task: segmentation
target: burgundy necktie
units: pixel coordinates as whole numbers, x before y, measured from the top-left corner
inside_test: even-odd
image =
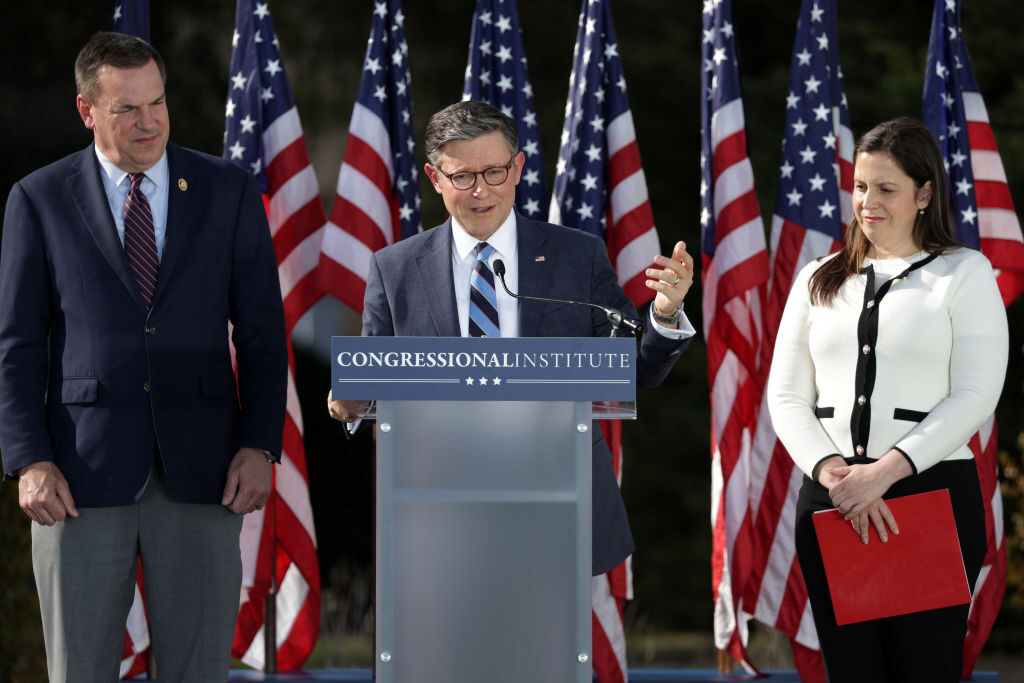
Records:
[[[156,245],[154,224],[150,205],[140,186],[145,177],[143,173],[130,174],[129,177],[131,185],[125,202],[124,233],[126,255],[146,307],[150,307],[156,286],[159,264]]]

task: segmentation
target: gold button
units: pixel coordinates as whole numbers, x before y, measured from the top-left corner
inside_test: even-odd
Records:
[[[151,385],[149,381],[146,381],[143,386],[144,391],[149,392],[151,391]]]
[[[855,450],[856,450],[857,455],[864,455],[865,450],[862,446],[858,445]]]
[[[871,349],[870,345],[865,344],[862,348],[862,351],[865,355],[870,353]]]
[[[867,401],[866,397],[862,395],[858,397],[857,402],[860,405],[864,405]]]
[[[869,300],[866,305],[867,308],[869,309],[874,307],[875,303],[875,301],[873,300]]]
[[[150,336],[154,336],[157,332],[157,328],[154,326],[146,326],[145,329],[145,333]]]

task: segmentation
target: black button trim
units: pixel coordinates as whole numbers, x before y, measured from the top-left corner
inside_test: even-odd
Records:
[[[858,353],[850,426],[851,440],[855,452],[861,447],[859,454],[865,452],[870,436],[871,400],[877,373],[876,353]],[[875,293],[875,275],[873,266],[869,265],[860,272],[866,276],[863,305],[857,328],[859,350],[866,345],[872,349],[876,349],[880,305],[885,296],[895,282],[903,280],[913,271],[925,266],[939,256],[939,252],[935,252],[908,267],[902,272],[886,282]]]

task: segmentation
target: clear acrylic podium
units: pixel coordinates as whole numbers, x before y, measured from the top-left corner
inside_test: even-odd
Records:
[[[551,400],[394,400],[402,391],[388,385],[385,392],[393,398],[376,401],[376,530],[376,679],[384,683],[582,683],[591,681],[591,446],[595,436],[593,419],[635,419],[635,405]],[[537,399],[545,398],[547,379],[537,379],[531,391]],[[488,367],[486,380],[504,374]]]

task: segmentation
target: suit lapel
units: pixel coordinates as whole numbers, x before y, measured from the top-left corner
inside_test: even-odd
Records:
[[[175,266],[196,223],[193,216],[199,193],[205,189],[190,172],[191,159],[172,143],[167,145],[168,162],[168,203],[167,218],[163,252],[158,273],[158,278],[153,298],[153,307],[156,305],[171,276]]]
[[[516,213],[518,247],[519,293],[523,295],[545,297],[550,295],[550,285],[555,266],[555,254],[545,252],[546,237],[535,222]],[[519,303],[519,337],[538,337],[542,305],[534,302],[520,302]]]
[[[87,149],[81,152],[77,164],[77,172],[70,175],[67,180],[69,193],[76,203],[86,227],[104,258],[140,307],[145,308],[145,304],[139,292],[137,284],[128,264],[123,245],[119,239],[101,177],[99,163],[95,155],[94,147],[90,145]]]
[[[450,219],[443,224],[432,229],[427,250],[415,258],[421,286],[424,292],[428,310],[435,328],[441,337],[460,337],[461,332],[454,292],[454,278],[452,264],[452,247],[451,224]]]

